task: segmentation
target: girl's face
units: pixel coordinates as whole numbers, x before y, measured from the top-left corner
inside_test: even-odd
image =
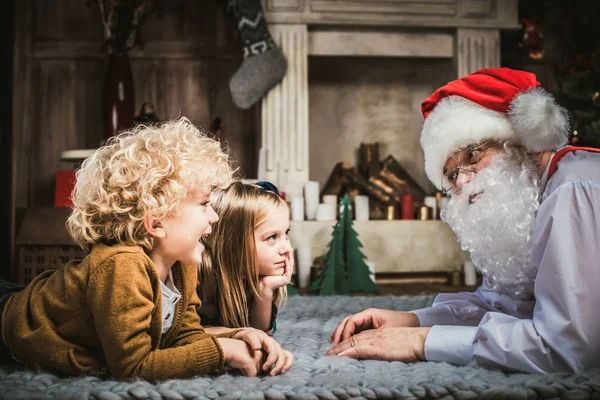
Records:
[[[259,275],[264,276],[284,275],[286,264],[291,256],[292,249],[288,235],[290,227],[289,211],[286,207],[279,205],[270,213],[264,221],[257,226],[254,233],[256,250],[259,268]]]

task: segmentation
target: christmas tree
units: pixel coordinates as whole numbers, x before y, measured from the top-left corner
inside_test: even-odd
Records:
[[[600,25],[598,21],[600,10],[594,2],[583,1],[579,0],[561,3],[557,11],[559,24],[556,28],[560,31],[559,51],[562,58],[556,67],[555,77],[560,88],[558,99],[561,105],[565,106],[569,112],[571,124],[571,133],[570,144],[580,146],[600,147],[600,45],[597,39],[600,35]]]
[[[289,296],[295,296],[299,294],[298,289],[297,291],[296,287],[292,284],[291,283],[286,286],[287,290],[288,297]]]
[[[541,82],[557,99],[558,103],[567,109],[571,126],[569,144],[579,146],[600,147],[600,43],[597,39],[600,34],[600,8],[597,3],[584,0],[529,0],[519,2],[519,16],[523,25],[523,30],[520,45],[528,56],[525,66],[519,64],[514,67],[532,71],[545,80]],[[552,80],[544,74],[546,67],[550,67],[550,75]],[[502,57],[514,55],[516,53],[507,51]]]
[[[338,221],[333,229],[332,235],[332,239],[328,245],[329,249],[324,258],[324,264],[316,280],[309,286],[309,291],[318,291],[320,295],[348,295],[350,293],[343,254],[343,232]]]
[[[353,228],[352,218],[349,210],[350,200],[348,196],[344,196],[340,202],[342,209],[339,221],[334,226],[328,252],[325,256],[324,265],[318,277],[310,287],[308,291],[318,291],[320,295],[346,295],[352,292],[378,292],[379,288],[373,283],[370,270],[365,262],[365,257],[360,249],[362,245],[358,238],[358,234]]]

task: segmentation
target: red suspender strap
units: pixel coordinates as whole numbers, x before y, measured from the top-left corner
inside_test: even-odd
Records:
[[[550,166],[548,176],[548,180],[553,175],[557,168],[558,162],[567,154],[571,152],[580,150],[583,151],[587,151],[600,153],[600,149],[596,148],[586,147],[581,147],[569,146],[561,149],[556,153],[552,159]]]

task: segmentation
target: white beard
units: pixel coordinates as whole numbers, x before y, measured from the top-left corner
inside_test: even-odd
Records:
[[[488,287],[499,293],[507,295],[514,299],[529,300],[533,298],[533,287],[538,268],[531,264],[530,247],[531,236],[535,220],[535,214],[539,204],[539,191],[537,175],[534,167],[513,161],[509,155],[501,153],[494,157],[489,166],[479,171],[471,181],[463,187],[460,195],[454,195],[441,213],[442,219],[447,222],[456,234],[462,249],[469,252],[474,265],[481,273]],[[470,202],[469,197],[480,193]]]

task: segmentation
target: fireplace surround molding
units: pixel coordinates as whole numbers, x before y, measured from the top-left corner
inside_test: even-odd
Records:
[[[261,143],[265,153],[266,179],[286,183],[284,189],[291,195],[301,195],[303,185],[309,178],[308,56],[398,57],[452,59],[457,78],[482,68],[500,66],[500,30],[519,28],[517,0],[266,0],[262,0],[266,18],[273,37],[284,53],[288,62],[288,70],[283,80],[263,98],[261,112]],[[283,172],[286,176],[277,176]]]

